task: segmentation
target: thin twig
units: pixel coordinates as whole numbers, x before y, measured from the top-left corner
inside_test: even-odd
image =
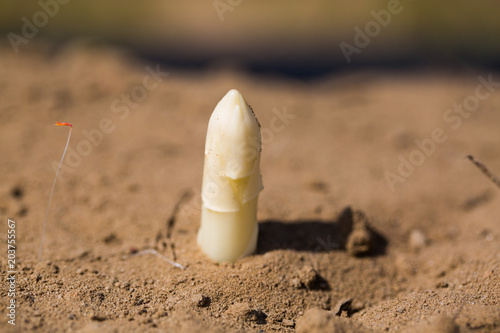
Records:
[[[473,162],[481,171],[484,174],[494,183],[500,188],[500,179],[493,174],[483,163],[476,159],[471,155],[468,155],[467,158]]]
[[[152,254],[158,257],[172,265],[183,270],[187,268],[186,267],[171,260],[161,254],[157,251],[153,249],[146,249],[131,255],[134,256],[148,254]]]
[[[55,126],[69,126],[70,128],[65,148],[62,156],[55,176],[52,185],[47,206],[46,211],[41,239],[41,244],[40,244],[38,260],[41,261],[42,257],[42,253],[45,234],[47,223],[50,205],[52,198],[53,193],[59,172],[67,150],[70,141],[72,129],[72,125],[68,123],[64,123],[56,122]]]
[[[173,211],[171,215],[167,221],[166,230],[166,237],[169,241],[177,218],[177,216],[183,203],[190,198],[192,194],[191,193],[190,191],[185,191],[181,196],[180,198],[174,207]]]

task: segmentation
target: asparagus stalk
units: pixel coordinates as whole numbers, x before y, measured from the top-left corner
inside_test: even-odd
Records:
[[[233,262],[254,252],[256,248],[258,232],[257,217],[257,209],[258,195],[263,188],[260,171],[260,157],[261,147],[260,126],[252,110],[237,90],[231,89],[217,105],[209,121],[205,149],[205,158],[202,189],[202,203],[201,224],[198,234],[198,243],[203,252],[210,258],[217,262]]]

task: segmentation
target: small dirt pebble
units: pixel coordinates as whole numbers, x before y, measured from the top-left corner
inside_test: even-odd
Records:
[[[282,322],[283,326],[288,327],[292,327],[292,329],[295,325],[294,321],[292,320],[287,319],[283,319]]]
[[[319,277],[318,273],[316,271],[312,266],[306,265],[300,270],[298,274],[298,278],[300,282],[301,285],[309,289],[314,289],[318,283]]]
[[[442,281],[440,283],[439,281],[436,285],[436,288],[447,288],[449,286],[448,282]]]
[[[341,316],[342,312],[347,311],[348,313],[351,312],[351,306],[353,299],[354,298],[344,298],[337,302],[335,306],[333,307],[332,311],[335,315],[340,316]]]
[[[305,311],[304,315],[299,318],[296,323],[296,333],[316,333],[331,332],[354,333],[364,333],[369,331],[360,324],[360,323],[348,318],[340,318],[331,311],[328,311],[317,308],[313,308]]]
[[[267,316],[264,312],[259,309],[254,309],[247,303],[242,302],[238,302],[231,305],[226,312],[227,315],[234,318],[248,322],[255,322],[258,324],[265,324]]]
[[[427,237],[421,230],[415,229],[410,232],[410,233],[408,241],[408,244],[410,248],[413,252],[417,252],[424,248],[427,244]]]
[[[93,314],[90,318],[92,321],[96,321],[101,322],[106,320],[107,318],[105,316],[97,314]]]
[[[195,294],[192,298],[192,304],[196,307],[206,307],[210,305],[211,301],[210,297],[200,294]]]
[[[368,227],[368,223],[366,215],[362,211],[358,210],[350,211],[350,213],[352,220],[351,224],[353,229],[347,237],[346,245],[346,249],[349,254],[356,257],[366,255],[372,251],[374,246],[374,242],[372,233]],[[345,212],[344,215],[348,217],[349,213]]]

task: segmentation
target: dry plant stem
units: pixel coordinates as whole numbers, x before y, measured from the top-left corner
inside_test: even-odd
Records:
[[[39,254],[38,258],[40,262],[42,258],[42,254],[44,239],[48,217],[49,210],[53,193],[59,172],[67,150],[70,141],[72,129],[72,125],[68,123],[66,123],[56,122],[55,126],[69,126],[70,128],[65,148],[62,156],[53,182],[52,185],[47,206],[46,211],[41,239],[41,242],[39,250]]]
[[[134,254],[132,255],[134,256],[148,254],[152,254],[158,257],[167,262],[175,267],[177,267],[184,270],[186,267],[179,264],[173,261],[162,255],[157,251],[153,249],[147,249]]]
[[[493,182],[497,185],[498,188],[500,188],[500,179],[499,179],[482,163],[478,160],[473,157],[472,155],[468,155],[467,158],[473,162],[482,172],[484,174]]]

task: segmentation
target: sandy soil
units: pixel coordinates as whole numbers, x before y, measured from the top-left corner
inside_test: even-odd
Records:
[[[2,248],[6,249],[8,217],[16,222],[16,326],[7,323],[8,283],[1,290],[0,331],[77,332],[111,331],[228,332],[401,332],[500,332],[500,191],[465,156],[472,153],[499,175],[500,169],[499,141],[500,87],[478,88],[482,99],[466,117],[443,119],[455,103],[473,103],[479,81],[490,74],[471,71],[461,74],[360,72],[348,75],[338,75],[307,83],[273,77],[256,77],[240,72],[216,69],[198,73],[184,72],[160,65],[156,80],[147,76],[158,64],[146,64],[119,51],[84,49],[72,45],[54,52],[36,49],[15,54],[9,49],[0,49],[0,200]],[[196,237],[200,216],[200,192],[206,124],[215,105],[231,87],[239,89],[252,106],[263,128],[262,173],[265,187],[259,202],[260,235],[257,253],[234,264],[214,264],[197,249]],[[52,126],[55,121],[73,122],[74,128],[69,151],[53,196],[42,261],[37,258],[48,195],[55,172],[52,165],[60,160],[69,128]],[[150,248],[186,267],[184,271],[151,254],[140,254]],[[386,179],[386,171],[398,175],[398,166],[403,174],[392,190]],[[7,252],[0,256],[2,281],[7,281]],[[418,163],[416,167],[401,166],[398,157]],[[419,153],[416,141],[425,143],[429,156]],[[492,73],[492,80],[500,82],[500,74]],[[121,99],[131,95],[129,105]]]

